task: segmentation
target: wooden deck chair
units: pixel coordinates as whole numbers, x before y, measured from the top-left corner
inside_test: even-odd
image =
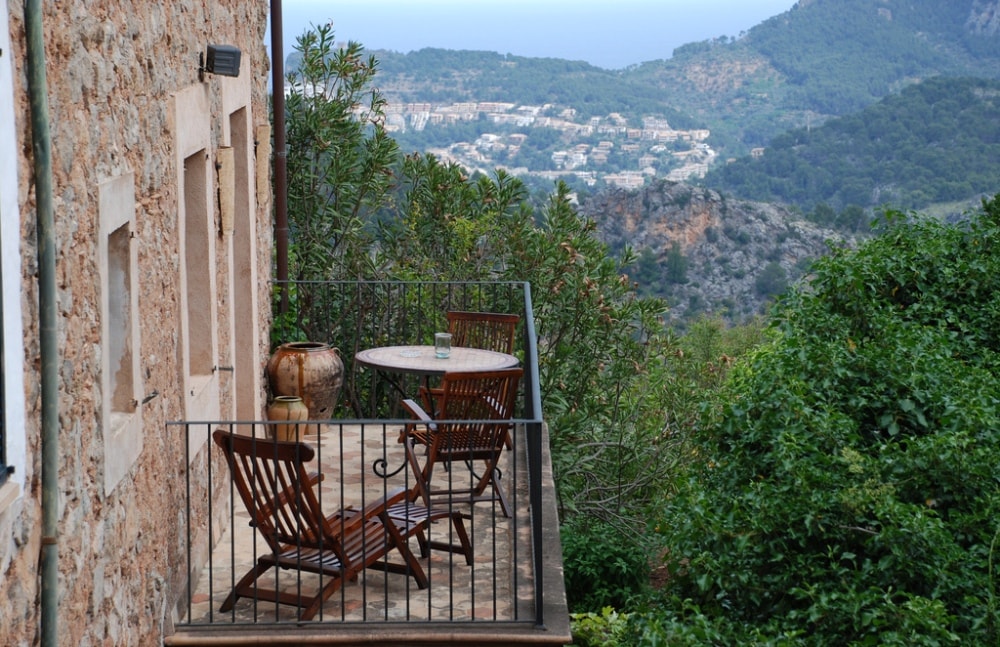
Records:
[[[256,439],[219,429],[213,433],[214,441],[225,453],[234,484],[251,518],[250,525],[258,530],[271,552],[258,557],[255,564],[238,582],[221,607],[222,612],[231,610],[239,598],[244,597],[300,607],[300,620],[309,620],[319,611],[325,600],[342,586],[345,580],[355,580],[363,568],[375,568],[412,576],[420,589],[427,588],[428,580],[420,563],[408,546],[408,538],[417,537],[422,554],[430,547],[425,531],[432,521],[450,518],[461,544],[448,549],[465,554],[467,564],[472,564],[471,544],[460,513],[430,509],[415,503],[418,493],[401,488],[369,504],[360,510],[349,507],[328,516],[322,513],[316,487],[323,479],[323,474],[308,471],[306,465],[316,455],[312,447],[303,443]],[[273,567],[321,574],[319,591],[310,597],[302,586],[291,586],[287,591],[263,587],[260,577]],[[402,558],[402,562],[391,562],[386,558],[394,551]]]
[[[407,461],[414,475],[417,489],[426,506],[437,500],[467,502],[498,501],[505,516],[510,516],[510,508],[500,483],[498,465],[508,437],[519,383],[523,370],[518,368],[486,372],[450,372],[443,375],[440,396],[436,396],[437,412],[433,418],[413,399],[404,400],[403,405],[418,423],[408,425],[404,430]],[[439,465],[448,469],[448,473],[441,476],[438,483],[434,483],[435,468]],[[454,467],[463,464],[470,468],[467,476]],[[422,457],[418,456],[417,446],[427,447]]]

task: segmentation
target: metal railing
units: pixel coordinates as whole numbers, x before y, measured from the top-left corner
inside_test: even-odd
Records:
[[[417,537],[410,541],[428,579],[422,589],[411,571],[387,572],[374,568],[364,569],[355,581],[345,581],[320,608],[313,622],[368,623],[461,622],[524,623],[543,626],[542,468],[544,456],[537,361],[530,287],[522,283],[449,283],[331,282],[327,283],[291,283],[274,288],[287,290],[291,312],[275,325],[286,341],[323,341],[339,348],[346,368],[342,396],[332,419],[300,422],[301,440],[316,452],[309,466],[324,477],[315,487],[322,511],[360,510],[399,488],[412,489],[415,479],[409,468],[394,470],[406,460],[399,432],[408,421],[399,415],[392,389],[386,388],[370,370],[353,364],[353,354],[366,347],[431,342],[434,332],[445,329],[448,309],[520,313],[517,354],[524,369],[511,444],[500,465],[500,483],[506,490],[513,514],[505,518],[498,503],[434,502],[433,507],[461,511],[475,557],[469,565],[461,554],[433,549],[421,556]],[[169,424],[167,432],[196,452],[187,459],[186,502],[183,522],[188,588],[179,609],[180,627],[210,625],[292,625],[301,623],[298,607],[245,596],[224,612],[219,610],[244,574],[273,552],[250,522],[250,513],[235,488],[225,456],[210,438],[217,428],[255,438],[261,443],[273,443],[271,429],[277,423],[261,421],[185,421]],[[259,581],[298,597],[327,584],[330,578],[294,568],[270,569]],[[456,527],[440,519],[427,527],[427,540],[455,544]],[[437,477],[451,479],[473,478],[474,473],[457,464]],[[417,383],[396,385],[415,394]],[[389,558],[400,561],[397,551],[390,551]],[[370,549],[384,552],[384,546],[372,545]]]
[[[282,294],[287,296],[288,309],[286,314],[275,314],[273,342],[312,341],[325,342],[338,349],[345,364],[345,382],[339,405],[345,409],[339,415],[358,418],[385,417],[399,413],[386,409],[372,410],[372,402],[391,403],[392,398],[387,386],[353,363],[353,356],[365,348],[405,344],[433,344],[433,333],[447,329],[446,311],[463,310],[516,313],[521,315],[516,352],[527,372],[533,367],[537,369],[537,354],[529,284],[519,282],[431,282],[347,281],[305,282],[279,282],[273,287],[277,313]],[[536,369],[533,376],[525,376],[525,417],[532,418],[539,409]],[[404,386],[416,386],[414,381]]]

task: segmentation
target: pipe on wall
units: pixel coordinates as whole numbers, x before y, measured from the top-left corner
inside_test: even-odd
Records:
[[[282,5],[281,0],[271,0],[271,46],[272,68],[272,103],[274,150],[274,236],[276,269],[276,278],[278,282],[288,281],[288,238],[287,189],[287,158],[285,114]],[[283,284],[281,293],[280,310],[283,313],[288,311],[288,293],[287,286]]]
[[[57,319],[51,139],[41,0],[25,0],[25,16],[27,73],[35,185],[38,273],[40,376],[41,394],[41,440],[42,530],[40,563],[40,643],[42,647],[55,647],[58,643],[58,539],[58,472],[59,464]]]

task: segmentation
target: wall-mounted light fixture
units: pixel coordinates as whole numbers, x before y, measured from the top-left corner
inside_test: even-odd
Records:
[[[240,72],[241,50],[237,47],[229,45],[220,45],[208,44],[207,49],[207,54],[199,54],[199,81],[204,81],[205,72],[218,75],[234,77],[238,77]]]

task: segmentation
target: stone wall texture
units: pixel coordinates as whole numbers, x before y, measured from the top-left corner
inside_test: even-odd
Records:
[[[42,3],[52,147],[58,300],[59,388],[58,628],[60,646],[159,645],[172,629],[186,584],[183,528],[185,441],[167,422],[185,419],[184,397],[179,388],[181,306],[178,171],[174,146],[173,93],[201,84],[210,97],[212,150],[227,143],[221,88],[232,81],[209,75],[199,80],[198,59],[208,43],[234,44],[242,50],[241,83],[249,83],[251,134],[268,121],[266,97],[269,66],[265,44],[268,2],[261,0],[173,0],[166,2],[103,0],[64,0]],[[6,647],[38,645],[42,517],[38,313],[34,190],[23,1],[6,3],[12,47],[3,60],[14,64],[21,244],[28,462],[24,467],[25,486],[19,497],[0,513],[0,643]],[[105,430],[101,418],[101,313],[98,274],[98,189],[102,181],[128,173],[134,174],[136,207],[134,239],[138,243],[140,348],[138,352],[144,395],[157,394],[142,406],[143,451],[125,478],[107,495],[104,490]],[[271,241],[270,204],[256,204],[251,220],[255,229],[259,338],[249,350],[232,335],[232,238],[220,232],[218,202],[213,196],[218,317],[218,367],[233,366],[232,354],[251,352],[253,358],[266,358]],[[220,414],[227,418],[234,409],[233,375],[222,371],[218,378]]]

